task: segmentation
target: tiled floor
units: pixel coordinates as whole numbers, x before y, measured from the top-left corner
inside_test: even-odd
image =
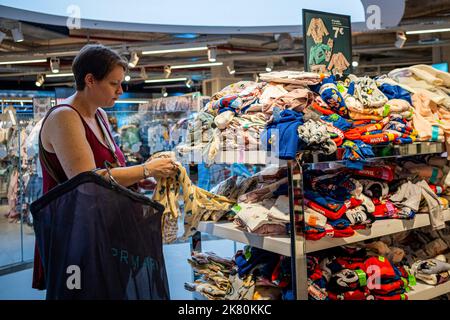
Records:
[[[184,283],[192,280],[192,270],[188,264],[187,259],[190,255],[190,243],[179,243],[164,246],[164,252],[169,284],[171,299],[178,300],[192,300],[192,293],[184,290]],[[45,292],[31,289],[32,269],[22,271],[6,275],[0,277],[0,300],[38,300],[45,299]],[[212,251],[223,257],[231,257],[235,252],[244,246],[241,244],[236,244],[229,240],[211,240],[202,242],[202,252]]]

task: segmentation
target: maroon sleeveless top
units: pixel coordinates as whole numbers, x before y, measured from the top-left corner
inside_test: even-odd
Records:
[[[105,168],[104,162],[107,161],[112,164],[117,162],[110,149],[102,144],[98,139],[95,134],[81,116],[77,110],[70,105],[64,104],[62,106],[66,106],[71,108],[77,112],[81,119],[85,130],[85,136],[90,146],[94,156],[96,168]],[[36,289],[45,289],[45,281],[44,272],[37,245],[35,245],[33,280],[32,287]],[[50,153],[44,149],[43,152],[44,152],[53,171],[61,182],[68,180],[66,175],[55,153]],[[46,193],[59,184],[51,176],[41,159],[43,178],[43,193]],[[121,166],[126,166],[125,158],[121,150],[115,143],[106,121],[103,117],[101,113],[97,111],[98,115],[97,119],[100,119],[108,130],[108,134],[115,147],[115,154]],[[44,123],[42,125],[43,128]]]

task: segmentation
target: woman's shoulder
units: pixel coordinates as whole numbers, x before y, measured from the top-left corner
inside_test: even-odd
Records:
[[[79,116],[78,112],[71,107],[66,105],[62,105],[57,108],[51,111],[47,118],[46,123],[56,121],[62,121],[67,122],[65,121],[73,122],[77,123],[79,121],[81,122],[80,116]]]

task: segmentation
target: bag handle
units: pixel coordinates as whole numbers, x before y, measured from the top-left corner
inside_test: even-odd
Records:
[[[103,162],[104,167],[105,165],[106,173],[108,174],[109,182],[114,185],[123,188],[117,181],[113,176],[111,172],[111,169],[115,168],[109,161],[105,160],[105,162]],[[102,169],[95,169],[95,171],[100,170]]]

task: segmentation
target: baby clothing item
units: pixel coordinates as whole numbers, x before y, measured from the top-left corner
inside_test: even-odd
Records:
[[[263,105],[262,110],[264,112],[268,111],[271,107],[273,103],[273,101],[282,96],[288,93],[288,91],[284,89],[282,85],[272,85],[268,84],[264,89],[260,97],[259,98],[259,103]]]
[[[365,165],[363,169],[361,170],[356,170],[354,171],[357,175],[371,178],[384,180],[388,182],[391,182],[394,178],[394,169],[393,167],[388,165],[370,166]]]
[[[436,257],[437,258],[416,261],[411,267],[411,271],[414,276],[418,279],[430,285],[436,285],[441,284],[447,282],[450,277],[450,264],[446,263],[446,259],[444,255],[440,255]]]
[[[183,188],[184,212],[184,233],[182,237],[184,240],[196,232],[198,224],[202,219],[207,221],[210,217],[215,221],[219,220],[234,204],[234,202],[222,196],[215,195],[192,184],[190,179],[186,172],[186,170],[182,165],[178,165],[178,172],[174,177],[162,178],[158,179],[156,188],[153,195],[153,199],[163,205],[165,209],[162,220],[163,238],[164,243],[170,243],[176,240],[178,228],[177,225],[180,213],[178,201],[180,194],[180,188]]]
[[[345,214],[346,218],[350,221],[351,225],[358,225],[369,226],[376,220],[373,216],[369,214],[363,206],[362,206],[357,207],[352,209],[348,209],[346,213]]]
[[[413,123],[418,133],[418,137],[420,141],[431,141],[440,142],[444,141],[444,133],[450,133],[450,123],[447,123],[439,118],[438,109],[437,105],[432,101],[423,93],[417,93],[412,96],[413,104],[415,111],[413,117]]]
[[[422,190],[422,196],[425,200],[427,204],[429,210],[430,220],[432,227],[436,230],[445,228],[445,221],[443,212],[441,208],[438,196],[433,192],[429,186],[426,181],[423,180],[416,183]]]
[[[220,130],[222,130],[226,129],[233,119],[235,114],[233,111],[228,110],[221,113],[214,118],[214,122]]]
[[[358,181],[362,184],[364,192],[364,194],[365,194],[371,198],[383,198],[387,196],[389,192],[389,187],[387,183],[372,180],[364,179],[359,179]]]
[[[391,196],[390,199],[397,207],[401,208],[403,215],[408,216],[412,216],[415,214],[412,212],[416,212],[419,210],[420,204],[422,197],[422,191],[420,187],[414,184],[410,180],[400,186],[396,193]]]
[[[300,71],[285,70],[281,71],[274,71],[267,73],[259,73],[260,80],[270,83],[280,84],[284,84],[284,90],[291,91],[300,88],[305,88],[306,86],[310,86],[317,85],[321,80],[320,75],[316,73]],[[270,88],[271,84],[268,85]]]
[[[273,121],[267,125],[266,129],[261,134],[261,140],[266,150],[275,152],[276,155],[281,159],[294,159],[299,146],[298,126],[303,123],[303,117],[301,113],[291,110],[283,110],[278,118],[275,116]]]
[[[338,89],[336,85],[335,78],[333,75],[330,76],[322,80],[322,84],[319,90],[319,94],[320,94],[322,98],[334,112],[345,118],[348,118],[348,110],[346,106],[345,101]]]
[[[275,107],[278,107],[283,110],[288,109],[296,111],[301,112],[315,100],[314,94],[311,90],[304,88],[296,89],[285,94],[279,97],[273,101],[269,108],[263,109],[263,112],[272,113],[272,109]]]
[[[327,222],[327,217],[322,214],[310,208],[305,208],[304,214],[305,222],[308,225],[312,227],[317,227],[324,228]]]
[[[334,153],[337,149],[335,142],[331,139],[327,129],[327,126],[320,122],[309,120],[302,125],[298,126],[298,133],[299,137],[306,145],[309,149],[316,150],[323,153],[328,155]]]
[[[288,181],[288,177],[286,177],[267,185],[267,184],[263,186],[242,195],[238,197],[238,202],[253,203],[259,202],[265,199],[271,198],[276,192],[279,189],[284,185],[286,185]]]
[[[337,114],[333,114],[326,116],[322,116],[321,119],[322,120],[326,122],[330,123],[335,127],[344,132],[352,128],[352,122],[342,117]]]
[[[362,141],[360,140],[355,140],[353,141],[347,140],[341,145],[343,146],[345,150],[343,155],[343,159],[345,160],[356,161],[364,160],[369,157],[374,157],[374,154],[371,147]]]
[[[269,209],[260,204],[241,203],[239,206],[239,210],[235,217],[234,222],[240,226],[245,228],[249,232],[262,235],[273,235],[286,234],[286,223],[282,222],[278,220],[273,220],[269,218]]]
[[[410,92],[409,92],[403,88],[397,85],[393,85],[386,83],[384,83],[379,86],[380,91],[389,99],[402,99],[412,104],[411,96]]]
[[[375,80],[368,77],[361,77],[359,78],[354,75],[348,75],[349,79],[353,82],[355,87],[354,96],[361,102],[364,107],[372,108],[376,108],[383,107],[388,100],[384,94],[379,90],[376,84]]]

